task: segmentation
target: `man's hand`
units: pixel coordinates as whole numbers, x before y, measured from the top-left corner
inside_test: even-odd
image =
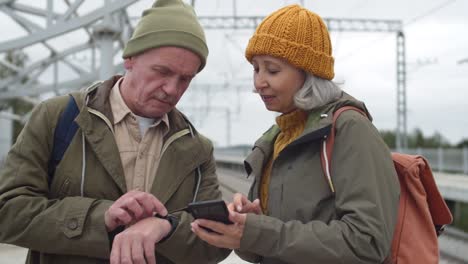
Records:
[[[249,201],[247,197],[244,195],[240,193],[236,193],[233,198],[233,202],[229,204],[228,203],[228,208],[230,211],[234,211],[240,213],[253,213],[258,215],[262,214],[262,210],[260,206],[260,202],[259,199],[254,200],[253,202]]]
[[[105,223],[107,231],[110,232],[119,226],[132,224],[144,218],[152,216],[155,214],[163,215],[164,217],[168,213],[165,207],[156,197],[149,193],[138,191],[130,191],[125,194],[112,204],[112,205],[105,213]]]
[[[129,263],[138,264],[156,264],[155,251],[155,244],[167,235],[171,229],[171,224],[167,220],[154,217],[150,217],[139,221],[114,237],[110,258],[110,263],[113,264]]]

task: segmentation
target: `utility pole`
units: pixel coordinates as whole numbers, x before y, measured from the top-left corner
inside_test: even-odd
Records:
[[[226,141],[226,145],[227,147],[231,146],[231,112],[229,108],[226,108]]]
[[[237,17],[237,1],[235,0],[232,1],[233,5],[233,17]]]
[[[405,44],[405,40],[404,33],[400,30],[397,34],[397,118],[396,141],[396,149],[400,152],[408,147],[407,136],[407,112],[406,89],[406,63]]]

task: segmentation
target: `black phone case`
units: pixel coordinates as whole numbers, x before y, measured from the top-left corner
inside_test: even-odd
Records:
[[[191,213],[194,218],[199,219],[206,219],[221,222],[227,224],[233,224],[229,219],[229,213],[226,206],[225,202],[222,200],[210,200],[208,201],[204,201],[196,202],[188,204],[188,209],[189,213]]]

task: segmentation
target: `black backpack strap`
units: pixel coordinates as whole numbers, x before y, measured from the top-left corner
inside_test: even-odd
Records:
[[[74,98],[70,94],[69,100],[64,110],[59,119],[56,127],[54,133],[54,138],[52,151],[51,156],[49,160],[48,171],[48,182],[50,187],[52,182],[56,167],[57,167],[77,130],[78,126],[74,120],[79,113],[79,109],[76,102]]]

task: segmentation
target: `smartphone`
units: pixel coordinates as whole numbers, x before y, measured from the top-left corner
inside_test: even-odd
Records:
[[[233,224],[229,219],[229,213],[225,203],[223,200],[209,200],[207,201],[194,202],[189,204],[188,205],[187,211],[192,214],[193,217],[197,219],[206,219],[221,222],[225,224]]]

